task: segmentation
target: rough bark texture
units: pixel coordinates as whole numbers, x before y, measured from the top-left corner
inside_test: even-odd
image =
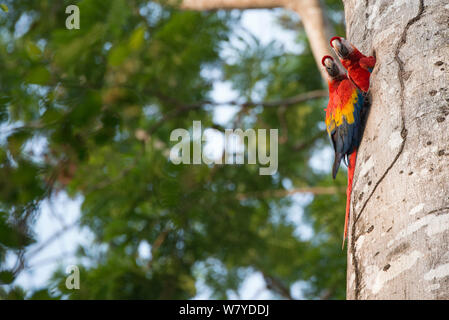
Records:
[[[449,299],[449,71],[449,3],[445,0],[344,0],[348,39],[365,54],[376,54],[377,63],[371,78],[372,105],[362,143],[359,150],[354,181],[348,252],[347,299]]]
[[[273,8],[282,7],[296,12],[300,17],[305,29],[316,62],[323,79],[327,79],[325,72],[321,65],[321,58],[326,55],[335,55],[330,50],[328,42],[333,35],[333,29],[326,19],[319,0],[181,0],[180,9],[191,10],[196,10],[200,11],[205,10],[230,9],[250,9]],[[173,0],[175,3],[177,0]]]

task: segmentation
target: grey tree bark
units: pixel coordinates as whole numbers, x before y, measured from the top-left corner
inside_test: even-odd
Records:
[[[344,0],[348,39],[364,53],[376,55],[377,63],[371,78],[372,105],[364,135],[358,154],[352,199],[348,252],[347,299],[449,299],[449,71],[449,3],[445,0]]]

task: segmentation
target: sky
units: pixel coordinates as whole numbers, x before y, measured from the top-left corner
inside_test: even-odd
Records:
[[[74,254],[79,244],[88,244],[92,237],[89,231],[80,229],[76,224],[80,216],[81,196],[71,200],[63,191],[53,197],[52,201],[45,201],[35,228],[38,241],[29,250],[26,256],[27,270],[21,273],[16,282],[27,290],[42,288],[47,283],[56,267],[61,266],[66,268],[75,263]],[[295,33],[291,31],[286,31],[276,24],[276,16],[281,9],[274,10],[248,10],[242,13],[241,25],[258,38],[263,45],[275,40],[283,44],[284,51],[299,54],[301,50],[300,46],[295,42]],[[245,280],[237,294],[230,292],[230,299],[269,299],[273,298],[271,294],[266,288],[262,275],[255,271]],[[296,232],[298,237],[306,238],[312,236],[312,230],[302,222],[303,206],[312,201],[312,196],[305,194],[296,194],[292,196],[293,204],[288,218],[298,226]],[[237,93],[232,90],[231,85],[227,82],[215,82],[211,96],[214,101],[221,102],[229,101],[238,98]],[[214,108],[214,122],[226,126],[238,110],[236,106],[222,105]],[[311,165],[316,169],[329,168],[332,157],[332,150],[327,148],[311,157]],[[215,130],[207,133],[210,145],[205,147],[211,154],[217,154],[223,145],[222,134]],[[195,299],[207,299],[211,296],[201,279],[197,283],[198,293]],[[142,258],[149,258],[151,254],[151,245],[143,242],[139,248],[139,252]],[[293,285],[291,294],[295,298],[301,299],[301,289],[304,284],[298,283]],[[283,181],[284,187],[289,188],[293,187],[289,180]],[[82,273],[79,280],[82,287]]]

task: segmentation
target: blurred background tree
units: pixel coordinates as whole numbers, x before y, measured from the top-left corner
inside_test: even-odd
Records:
[[[261,274],[273,298],[290,299],[298,295],[291,287],[301,283],[299,296],[306,298],[344,299],[345,295],[346,256],[341,246],[345,198],[345,174],[340,174],[336,182],[330,179],[329,168],[316,168],[309,159],[329,147],[323,124],[323,109],[327,102],[322,91],[325,87],[318,71],[300,20],[286,11],[278,11],[279,26],[295,32],[300,54],[287,53],[276,40],[266,45],[241,27],[241,11],[190,12],[148,1],[135,0],[31,1],[2,1],[9,10],[0,15],[0,162],[0,298],[139,299],[189,299],[198,295],[200,282],[209,289],[211,298],[227,298],[237,292],[248,275],[257,272]],[[50,283],[41,290],[29,291],[15,284],[15,279],[27,269],[27,252],[37,239],[34,227],[42,210],[43,201],[52,200],[59,192],[82,199],[81,216],[77,226],[90,230],[94,243],[79,247],[77,255],[81,273],[81,290],[70,291],[65,288],[65,265],[56,271]],[[274,176],[259,176],[258,165],[174,165],[168,159],[171,131],[177,128],[192,128],[192,120],[201,120],[203,128],[279,129],[279,170]],[[238,94],[236,114],[224,125],[217,121],[216,104],[210,96],[215,82],[229,82]],[[302,224],[313,228],[309,236],[298,233],[298,224],[290,218],[296,192],[308,193]],[[343,35],[343,13],[340,1],[327,0],[323,5],[337,33]],[[71,4],[79,5],[81,15],[81,29],[67,31],[65,8]],[[314,91],[311,99],[288,100]],[[147,257],[141,254],[142,243],[151,248]]]

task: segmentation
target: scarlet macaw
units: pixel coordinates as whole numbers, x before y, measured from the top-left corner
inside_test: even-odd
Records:
[[[350,206],[350,200],[352,189],[352,184],[356,160],[357,149],[360,143],[362,132],[362,127],[361,114],[364,102],[364,94],[346,75],[344,71],[337,64],[331,56],[324,56],[322,59],[322,64],[325,68],[328,75],[329,96],[329,100],[326,110],[326,116],[325,120],[327,131],[332,142],[335,153],[332,174],[334,180],[338,171],[341,161],[344,157],[349,158],[348,169],[348,177],[347,196],[345,220],[343,239],[343,246],[347,235],[347,231]]]
[[[372,56],[368,57],[364,55],[354,46],[347,40],[341,37],[334,37],[330,40],[330,44],[338,56],[343,66],[347,69],[349,77],[363,92],[367,92],[369,88],[370,79],[370,75],[376,63],[376,59]]]

